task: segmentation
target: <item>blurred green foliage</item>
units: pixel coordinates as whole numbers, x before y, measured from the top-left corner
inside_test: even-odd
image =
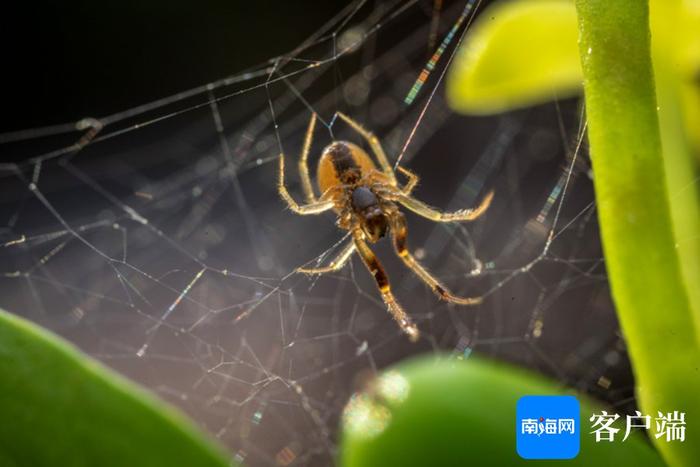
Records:
[[[556,384],[517,368],[472,357],[466,360],[426,357],[403,363],[386,371],[363,393],[354,395],[346,407],[343,417],[343,441],[340,460],[343,467],[384,467],[467,466],[556,465],[579,466],[608,465],[663,466],[662,460],[640,433],[634,433],[624,442],[595,442],[595,437],[582,428],[580,453],[575,459],[538,461],[521,459],[515,450],[517,400],[524,395],[561,395],[567,393]],[[581,426],[587,426],[589,417],[601,410],[581,397]]]
[[[484,10],[468,31],[465,44],[458,52],[447,76],[446,87],[448,101],[455,111],[470,114],[484,114],[500,112],[551,100],[553,95],[562,98],[580,93],[582,75],[577,45],[576,13],[571,0],[530,0],[525,2],[500,2]]]
[[[208,440],[178,412],[81,353],[63,340],[20,318],[0,310],[0,455],[0,463],[3,467],[50,466],[85,467],[164,466],[226,467],[230,465],[223,451]]]
[[[465,40],[449,76],[448,99],[455,110],[470,113],[493,113],[542,102],[543,96],[558,97],[571,93],[571,81],[562,81],[560,68],[566,66],[574,80],[572,37],[578,28],[579,52],[583,66],[579,70],[578,87],[585,83],[586,111],[595,190],[607,269],[614,299],[633,364],[640,403],[647,412],[682,410],[691,419],[699,415],[700,373],[700,208],[698,202],[697,161],[700,133],[700,0],[576,0],[500,1],[484,11]],[[693,465],[700,457],[698,443],[668,443],[661,441],[656,445],[673,465]],[[475,85],[489,80],[498,84],[507,99],[498,101],[485,86]],[[514,60],[520,68],[517,79],[499,63]],[[534,46],[525,60],[514,55],[525,54],[531,41]],[[571,15],[578,16],[577,24],[571,21]]]

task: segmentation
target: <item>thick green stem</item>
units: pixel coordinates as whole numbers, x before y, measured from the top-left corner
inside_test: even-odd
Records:
[[[653,416],[675,410],[686,412],[686,442],[652,438],[668,462],[674,465],[692,465],[700,456],[700,446],[697,442],[698,431],[700,382],[700,355],[695,325],[675,243],[664,169],[650,50],[648,3],[641,0],[576,0],[580,33],[579,44],[582,61],[590,146],[602,240],[612,292],[637,379],[637,393],[642,409]]]

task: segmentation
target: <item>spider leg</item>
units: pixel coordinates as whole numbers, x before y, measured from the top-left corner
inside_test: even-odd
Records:
[[[394,193],[389,195],[391,199],[397,201],[410,210],[424,217],[437,222],[451,222],[470,221],[478,218],[487,210],[493,198],[494,193],[491,190],[483,199],[479,205],[473,208],[459,210],[452,212],[444,212],[430,206],[403,192]]]
[[[352,118],[341,112],[337,112],[337,115],[349,125],[365,139],[372,149],[383,171],[391,181],[392,185],[396,186],[397,184],[395,174],[391,166],[378,138],[374,134],[363,127]]]
[[[416,325],[399,304],[394,297],[391,291],[388,277],[381,264],[365,241],[361,232],[357,230],[353,232],[355,245],[364,263],[374,278],[381,294],[383,300],[387,307],[389,312],[405,334],[414,342],[418,340],[419,336],[419,331]]]
[[[398,170],[405,176],[409,179],[408,180],[401,190],[405,195],[409,195],[413,190],[419,181],[419,177],[413,172],[401,166],[398,166]]]
[[[406,244],[407,238],[407,229],[404,216],[400,212],[396,212],[391,216],[393,240],[396,253],[409,268],[422,280],[431,287],[433,291],[440,299],[457,304],[464,305],[472,305],[481,303],[482,297],[467,298],[455,296],[423,267],[409,252]]]
[[[279,159],[278,187],[278,191],[283,200],[285,201],[290,209],[296,213],[302,215],[308,215],[317,214],[332,209],[335,203],[331,200],[320,200],[304,205],[299,205],[292,197],[286,188],[284,176],[284,154],[280,154]]]
[[[316,113],[312,113],[307,130],[301,155],[298,165],[303,189],[307,203],[313,203],[317,201],[317,199],[313,189],[309,173],[308,162],[308,156],[310,149],[316,121]]]
[[[339,270],[346,264],[356,249],[354,242],[349,242],[329,264],[327,267],[307,268],[301,267],[296,270],[299,272],[310,275],[317,274],[322,274]]]

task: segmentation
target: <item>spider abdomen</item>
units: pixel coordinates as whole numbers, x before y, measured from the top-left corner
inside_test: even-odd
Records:
[[[364,176],[372,171],[376,169],[376,167],[366,152],[361,148],[353,143],[342,141],[336,141],[325,148],[319,161],[317,172],[317,180],[319,189],[321,193],[325,193],[330,189],[338,186],[354,184]]]

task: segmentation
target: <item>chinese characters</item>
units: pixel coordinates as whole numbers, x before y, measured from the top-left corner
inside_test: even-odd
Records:
[[[681,442],[685,441],[685,431],[686,425],[684,412],[675,411],[666,413],[659,412],[655,420],[655,431],[654,436],[658,439],[664,437],[667,442],[677,441]],[[609,414],[604,410],[597,414],[593,414],[589,419],[592,423],[592,429],[591,434],[595,434],[596,442],[606,441],[613,442],[616,435],[622,430],[613,426],[620,417],[619,414]],[[633,428],[651,429],[651,423],[652,419],[650,415],[644,415],[640,412],[636,410],[635,415],[626,415],[625,427],[626,427],[622,441],[624,442],[628,437]]]
[[[527,418],[521,420],[521,434],[533,434],[539,436],[545,434],[550,435],[566,433],[574,434],[575,430],[575,424],[574,419],[556,419],[539,417],[539,419]]]

